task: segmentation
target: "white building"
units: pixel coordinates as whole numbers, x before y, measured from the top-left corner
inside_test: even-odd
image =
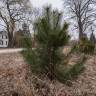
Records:
[[[8,47],[8,35],[6,31],[0,31],[0,46],[1,48]]]

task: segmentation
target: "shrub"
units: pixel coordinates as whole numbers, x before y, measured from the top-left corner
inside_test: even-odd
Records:
[[[39,19],[35,22],[34,26],[37,32],[36,37],[37,42],[39,47],[39,51],[40,49],[47,50],[43,52],[40,58],[41,58],[42,64],[43,62],[45,67],[46,65],[47,73],[48,75],[51,80],[54,78],[54,74],[55,66],[58,62],[58,59],[56,58],[59,58],[57,54],[56,53],[59,48],[66,45],[69,40],[69,36],[67,31],[68,29],[68,23],[64,22],[62,26],[61,23],[62,17],[62,13],[61,13],[57,10],[52,11],[51,8],[52,7],[47,7],[44,9],[44,13],[42,17],[41,18],[37,18]],[[43,61],[42,59],[43,57]]]
[[[82,38],[76,46],[76,49],[83,53],[88,54],[93,54],[94,53],[95,45],[89,40],[85,38]]]
[[[56,72],[56,76],[59,81],[68,85],[70,85],[72,80],[76,79],[84,70],[85,69],[84,62],[85,62],[87,58],[85,56],[83,57],[75,64],[69,68],[67,67],[68,65],[64,67],[59,67]]]
[[[21,40],[21,46],[24,48],[28,48],[26,49],[32,48],[32,39],[30,37],[26,36],[24,36]]]
[[[64,82],[67,79],[71,79],[71,77],[74,77],[80,74],[83,69],[83,64],[80,64],[83,62],[81,62],[70,69],[66,68],[65,69],[63,65],[61,68],[56,66],[62,65],[62,63],[66,65],[67,63],[63,62],[63,60],[67,60],[69,57],[72,52],[73,54],[74,49],[73,48],[67,56],[64,56],[64,54],[62,54],[62,47],[63,47],[68,43],[69,39],[70,39],[67,31],[68,29],[68,24],[65,22],[62,27],[61,24],[61,20],[62,14],[57,11],[58,10],[52,11],[51,12],[51,7],[47,7],[46,9],[45,7],[44,13],[42,17],[38,19],[34,25],[36,32],[37,33],[35,39],[36,37],[37,46],[38,44],[37,48],[33,49],[30,49],[30,45],[29,41],[31,40],[26,41],[26,43],[25,43],[27,47],[25,48],[27,48],[23,53],[24,56],[26,60],[32,67],[32,71],[33,71],[40,74],[41,73],[45,74],[50,78],[48,79],[52,80],[56,78],[63,78]],[[62,69],[62,68],[64,68],[63,72]],[[64,72],[64,74],[61,73]],[[59,74],[61,75],[58,75]]]

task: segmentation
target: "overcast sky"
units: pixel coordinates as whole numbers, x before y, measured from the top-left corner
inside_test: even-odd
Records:
[[[63,6],[63,0],[30,0],[32,3],[34,7],[42,8],[43,6],[51,4],[53,8],[59,8],[57,9],[62,10]]]

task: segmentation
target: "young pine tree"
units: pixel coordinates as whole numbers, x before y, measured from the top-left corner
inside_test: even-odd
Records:
[[[51,7],[46,7],[43,12],[43,15],[39,18],[38,19],[35,23],[34,26],[36,33],[36,37],[37,43],[40,49],[43,49],[43,53],[41,55],[43,55],[43,61],[44,60],[45,62],[44,63],[46,64],[46,68],[48,75],[52,81],[53,80],[55,75],[54,71],[55,73],[56,64],[58,64],[58,58],[59,58],[57,54],[56,53],[59,48],[62,47],[67,44],[69,40],[69,36],[67,31],[68,29],[68,23],[64,22],[63,24],[62,17],[62,13],[57,10],[54,10],[52,11]],[[44,55],[45,53],[47,55]],[[42,57],[42,56],[39,56],[41,57]],[[45,50],[47,51],[44,51]]]

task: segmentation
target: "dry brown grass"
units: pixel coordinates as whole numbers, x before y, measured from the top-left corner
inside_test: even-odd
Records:
[[[60,83],[61,82],[55,81],[51,82],[48,78],[43,78],[45,77],[40,78],[36,76],[31,74],[30,67],[31,66],[27,65],[23,58],[21,54],[17,53],[11,54],[0,54],[0,96],[12,96],[13,93],[14,94],[16,95],[16,93],[20,94],[17,96],[96,96],[96,65],[95,61],[96,56],[89,56],[89,58],[85,65],[86,66],[86,70],[85,71],[78,79],[73,82],[73,86],[69,87],[65,85]],[[72,58],[77,58],[76,56]]]

